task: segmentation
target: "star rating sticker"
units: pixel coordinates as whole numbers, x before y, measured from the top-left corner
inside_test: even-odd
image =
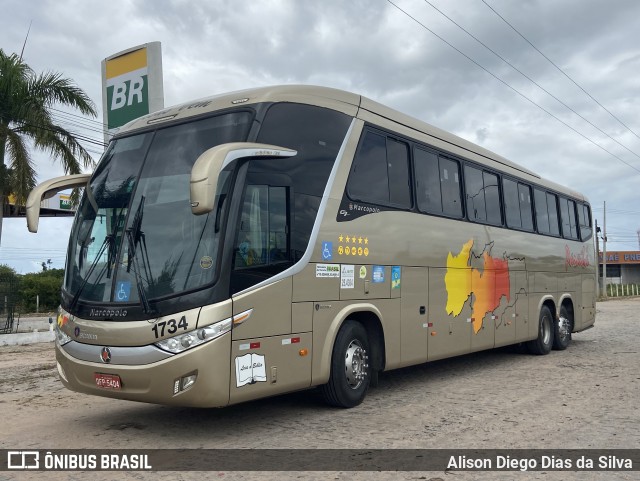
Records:
[[[350,238],[348,235],[346,238],[346,243],[350,243]]]
[[[338,239],[340,240],[338,241],[342,243],[344,238],[341,234]]]
[[[368,238],[366,237],[365,236],[364,241],[365,245],[368,245]]]

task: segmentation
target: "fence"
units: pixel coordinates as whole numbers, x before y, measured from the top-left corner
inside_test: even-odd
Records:
[[[621,297],[640,296],[640,284],[607,284],[607,297]]]
[[[18,280],[15,276],[9,275],[0,275],[0,333],[10,333],[14,329],[14,325],[17,309],[17,305],[19,300],[18,285]]]

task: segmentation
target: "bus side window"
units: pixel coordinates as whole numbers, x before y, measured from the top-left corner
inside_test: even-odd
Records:
[[[407,209],[411,207],[411,191],[409,171],[409,151],[406,143],[367,130],[355,156],[347,188],[348,195],[351,199],[374,204],[385,205]]]
[[[534,194],[536,217],[537,229],[539,233],[544,234],[550,234],[549,211],[548,213],[547,197],[545,192],[538,189],[534,189]]]
[[[578,217],[579,221],[580,237],[582,241],[588,241],[592,236],[591,218],[589,206],[586,204],[578,204]]]
[[[443,213],[446,215],[459,218],[463,216],[462,208],[460,182],[460,166],[458,162],[450,158],[439,157],[440,171],[440,178],[442,195]]]
[[[287,239],[287,188],[278,186],[256,185],[247,185],[235,249],[234,267],[256,267],[270,265],[275,263],[289,260],[289,251]]]
[[[533,231],[533,217],[532,212],[531,191],[531,187],[524,184],[518,183],[518,189],[520,204],[520,210],[522,222],[522,227],[524,230]]]
[[[483,172],[483,177],[485,201],[486,206],[487,222],[494,225],[502,225],[502,219],[500,198],[497,175],[487,172]]]
[[[487,217],[486,212],[484,189],[482,172],[481,170],[467,165],[464,169],[465,177],[465,184],[466,204],[467,212],[469,220],[479,222],[485,222]]]
[[[560,236],[559,223],[557,199],[556,194],[546,193],[547,201],[549,224],[549,233],[556,236]]]
[[[577,230],[575,212],[575,202],[565,198],[560,198],[560,208],[562,224],[563,237],[569,239],[577,239]]]
[[[507,179],[503,179],[503,191],[507,226],[513,228],[521,228],[522,226],[521,214],[518,190],[518,184],[514,181]]]
[[[353,167],[349,178],[348,187],[348,194],[352,199],[375,204],[384,204],[388,203],[388,185],[386,159],[386,140],[384,136],[368,131],[367,131],[355,157]]]
[[[416,190],[417,204],[418,208],[421,212],[437,214],[442,214],[443,210],[440,177],[438,159],[437,154],[418,148],[414,148],[414,161],[416,180]]]

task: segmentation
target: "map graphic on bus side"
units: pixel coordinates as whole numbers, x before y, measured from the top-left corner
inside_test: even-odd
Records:
[[[473,294],[472,315],[472,322],[474,333],[478,333],[482,326],[483,320],[486,314],[497,309],[503,296],[509,301],[510,297],[510,280],[508,260],[494,257],[489,254],[494,243],[487,244],[480,255],[474,254],[472,250],[474,242],[471,238],[456,256],[449,252],[447,259],[447,271],[445,277],[445,285],[448,297],[446,308],[447,314],[456,316],[460,314],[466,302]],[[476,259],[482,259],[483,265],[482,270],[474,268],[471,264],[472,256]]]

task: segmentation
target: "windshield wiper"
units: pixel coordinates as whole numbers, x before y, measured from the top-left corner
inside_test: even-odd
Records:
[[[115,253],[115,242],[113,234],[105,235],[105,238],[100,248],[85,277],[84,278],[82,283],[76,292],[69,306],[69,310],[74,308],[80,296],[88,282],[100,259],[106,248],[108,248],[107,263],[102,268],[94,284],[98,284],[102,278],[105,272],[107,272],[107,278],[111,277],[111,265],[114,253]]]
[[[143,310],[146,314],[152,312],[144,287],[142,285],[142,277],[137,260],[137,248],[138,244],[142,245],[142,262],[145,275],[147,282],[147,286],[151,284],[150,264],[149,262],[145,236],[141,229],[143,215],[145,196],[142,196],[138,207],[134,216],[133,222],[131,227],[126,229],[129,250],[129,254],[127,266],[127,272],[130,272],[132,265],[133,269],[138,293]]]
[[[87,274],[84,278],[82,283],[76,292],[69,306],[69,309],[73,309],[87,284],[105,249],[108,248],[107,255],[107,262],[105,266],[103,266],[95,282],[96,285],[100,282],[106,271],[106,276],[108,280],[111,277],[116,255],[116,237],[115,232],[106,235],[104,240],[96,256],[89,267]],[[116,220],[115,225],[119,225],[125,209],[121,209]],[[79,263],[79,269],[82,269],[82,263],[80,258]],[[90,236],[88,232],[86,237]],[[86,242],[86,238],[83,244]]]

